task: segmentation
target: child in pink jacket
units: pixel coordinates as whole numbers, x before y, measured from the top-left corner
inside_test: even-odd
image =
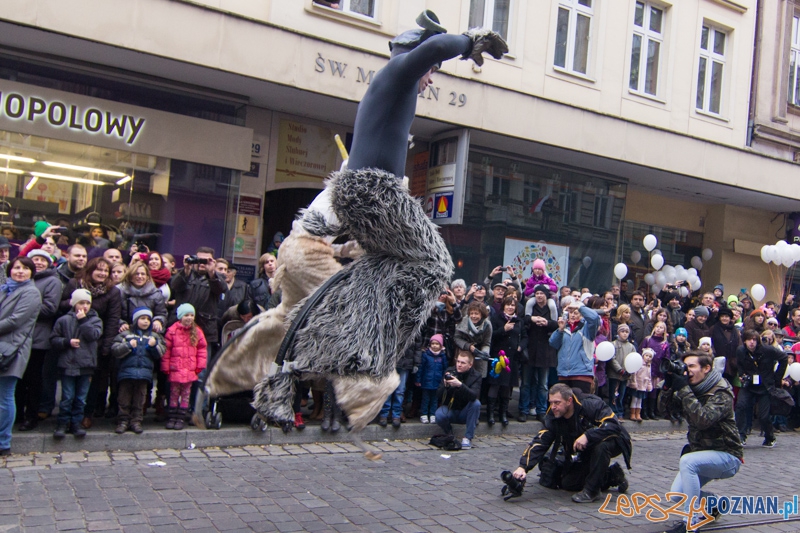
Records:
[[[199,374],[206,368],[207,358],[207,343],[202,330],[195,324],[195,309],[191,304],[185,303],[178,307],[177,312],[178,321],[169,327],[165,335],[166,351],[161,361],[161,370],[167,375],[170,386],[169,408],[171,412],[165,428],[180,430],[184,428],[184,422],[188,407],[192,383],[197,381]]]
[[[543,285],[547,286],[553,296],[558,294],[558,288],[553,279],[546,274],[545,263],[542,259],[537,259],[533,261],[532,270],[532,276],[527,280],[524,292],[526,297],[531,297],[534,293],[534,288],[538,285]]]

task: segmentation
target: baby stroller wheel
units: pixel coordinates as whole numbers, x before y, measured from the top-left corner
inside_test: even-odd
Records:
[[[258,414],[254,414],[251,419],[250,426],[253,431],[258,431],[265,432],[267,429],[267,424]]]
[[[213,424],[213,415],[210,411],[206,413],[204,420],[206,428],[207,429],[211,429],[214,427]]]
[[[217,430],[221,429],[222,425],[222,413],[220,412],[216,412],[213,416],[213,426],[212,424],[213,429],[217,429]]]

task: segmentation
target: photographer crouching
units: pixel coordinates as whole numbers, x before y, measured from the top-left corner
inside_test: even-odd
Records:
[[[672,376],[673,404],[679,406],[689,426],[687,435],[688,443],[683,449],[679,464],[679,472],[672,483],[671,492],[685,494],[687,498],[684,511],[691,514],[692,499],[695,499],[694,508],[699,507],[700,498],[712,495],[700,489],[711,480],[730,478],[737,473],[743,461],[743,450],[734,416],[734,399],[732,387],[719,371],[713,368],[713,360],[710,354],[699,352],[688,352],[683,357],[683,362],[664,360],[661,365],[661,371]],[[664,533],[686,533],[687,522],[679,521]],[[702,520],[704,516],[695,514],[694,524]],[[712,514],[717,515],[716,508]]]
[[[591,503],[598,499],[602,490],[617,486],[619,493],[627,492],[628,484],[623,469],[617,462],[610,466],[610,458],[622,455],[629,470],[632,447],[630,437],[610,408],[601,398],[590,394],[583,394],[561,382],[552,386],[549,391],[549,408],[543,420],[544,429],[539,432],[522,455],[519,467],[509,477],[506,473],[502,476],[511,492],[521,493],[521,488],[514,480],[524,482],[529,471],[539,465],[541,471],[540,484],[549,488],[559,488],[570,491],[581,491],[571,496],[575,503]],[[564,449],[563,458],[558,454],[562,444]],[[552,446],[550,456],[545,456]]]

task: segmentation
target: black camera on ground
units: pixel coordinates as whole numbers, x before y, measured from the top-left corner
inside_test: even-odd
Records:
[[[686,373],[687,369],[686,364],[682,361],[674,361],[667,359],[662,359],[659,365],[659,369],[662,374],[667,374],[682,375]]]
[[[522,495],[525,483],[525,480],[520,480],[514,477],[511,471],[503,471],[501,474],[501,479],[505,484],[501,491],[505,501],[506,501],[514,497],[519,497]]]
[[[185,263],[185,264],[190,265],[200,264],[204,265],[208,264],[208,259],[204,258],[200,258],[196,255],[191,255],[186,258]]]

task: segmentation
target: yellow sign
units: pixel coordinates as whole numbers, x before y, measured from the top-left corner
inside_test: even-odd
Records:
[[[282,119],[279,124],[278,145],[276,161],[275,182],[280,183],[305,182],[321,182],[333,171],[338,169],[338,149],[334,140],[334,133],[331,129],[290,120]]]
[[[236,231],[237,235],[245,235],[254,236],[257,234],[257,230],[259,217],[255,216],[247,215],[239,215],[238,218],[237,227]]]

